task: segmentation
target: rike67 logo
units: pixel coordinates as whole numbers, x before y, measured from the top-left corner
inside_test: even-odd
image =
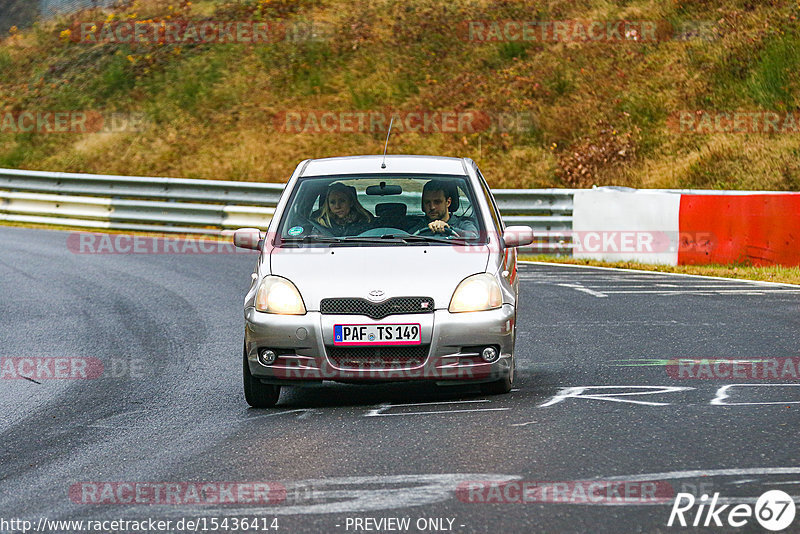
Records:
[[[691,493],[678,493],[672,507],[667,526],[679,525],[683,527],[691,526],[695,527],[724,526],[741,527],[747,525],[754,517],[764,529],[771,531],[780,531],[789,527],[794,520],[796,512],[795,503],[791,496],[781,490],[770,490],[761,495],[753,506],[749,504],[718,504],[720,493],[714,493],[710,501],[707,495],[702,495],[698,502]]]

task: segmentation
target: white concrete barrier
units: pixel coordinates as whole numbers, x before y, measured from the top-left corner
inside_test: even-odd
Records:
[[[680,194],[667,192],[654,192],[639,190],[624,190],[608,188],[576,191],[574,195],[573,226],[573,254],[575,258],[593,259],[603,261],[628,261],[652,264],[678,265]]]

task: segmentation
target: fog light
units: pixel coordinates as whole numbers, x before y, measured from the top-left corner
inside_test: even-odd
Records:
[[[259,360],[262,364],[266,365],[270,365],[274,363],[277,358],[277,354],[273,350],[267,349],[262,349],[259,353]]]
[[[483,360],[489,363],[492,363],[498,359],[498,353],[495,348],[490,346],[483,349],[481,356]]]

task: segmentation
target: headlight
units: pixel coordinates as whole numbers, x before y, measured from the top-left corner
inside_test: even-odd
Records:
[[[449,311],[454,313],[459,312],[467,312],[488,310],[498,308],[502,306],[502,299],[501,290],[497,281],[491,274],[483,273],[471,276],[462,281],[456,289],[451,300]]]
[[[256,294],[255,302],[255,306],[258,311],[277,314],[298,315],[304,315],[306,311],[301,295],[293,283],[287,279],[275,276],[267,276],[261,282]]]

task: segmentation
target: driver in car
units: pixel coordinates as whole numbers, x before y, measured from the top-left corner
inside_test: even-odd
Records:
[[[468,218],[456,216],[449,211],[452,204],[452,195],[446,182],[439,180],[431,180],[424,185],[422,196],[422,209],[425,215],[413,224],[408,233],[415,233],[426,228],[435,234],[453,234],[460,237],[472,237],[478,235],[478,230],[473,221]]]

